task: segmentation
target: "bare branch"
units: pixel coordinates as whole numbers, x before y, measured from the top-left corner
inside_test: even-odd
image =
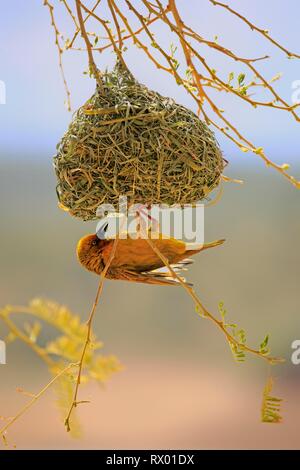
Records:
[[[52,4],[47,0],[44,0],[44,6],[46,6],[49,10],[50,15],[51,19],[51,24],[54,30],[55,34],[55,43],[58,51],[59,61],[59,66],[64,85],[67,98],[66,99],[67,107],[68,111],[71,111],[71,106],[70,93],[67,81],[65,75],[62,60],[63,49],[62,48],[59,41],[60,35],[58,28],[57,28],[54,16],[54,8]]]
[[[95,78],[99,87],[100,92],[104,91],[103,90],[103,84],[100,75],[99,71],[94,61],[93,54],[90,42],[86,31],[82,14],[81,7],[85,8],[83,4],[82,4],[80,0],[76,0],[76,6],[77,14],[81,31],[81,34],[85,42],[87,49],[88,56],[89,62],[89,66],[90,72]]]
[[[289,58],[295,58],[300,59],[300,55],[290,51],[270,36],[268,30],[257,27],[254,23],[249,20],[243,15],[239,13],[228,5],[223,3],[216,0],[208,0],[215,6],[219,6],[227,10],[232,14],[237,17],[249,26],[252,31],[256,31],[266,38],[269,41],[279,49],[285,53]]]

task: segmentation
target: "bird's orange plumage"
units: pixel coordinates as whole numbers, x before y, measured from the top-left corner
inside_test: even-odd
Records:
[[[116,251],[106,275],[109,279],[115,279],[126,280],[151,284],[177,284],[174,280],[170,279],[170,274],[155,271],[165,266],[163,262],[150,246],[146,239],[140,238],[134,239],[128,238],[118,240]],[[77,248],[78,259],[83,266],[90,271],[100,275],[110,257],[114,242],[114,240],[100,240],[96,234],[84,236],[78,243]],[[187,259],[191,256],[203,250],[222,244],[225,240],[220,240],[207,244],[201,245],[189,244],[176,239],[159,237],[158,239],[152,239],[152,242],[165,258],[166,257],[171,265],[176,265],[180,268],[187,264]]]

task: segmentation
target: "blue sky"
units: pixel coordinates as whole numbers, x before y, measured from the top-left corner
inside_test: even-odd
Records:
[[[65,95],[58,66],[57,52],[54,45],[53,31],[50,25],[48,10],[42,6],[42,0],[10,0],[1,4],[0,46],[0,79],[6,83],[7,104],[0,106],[0,154],[2,159],[13,156],[20,158],[46,158],[55,152],[55,145],[66,129],[71,117],[64,105]],[[239,54],[247,56],[259,56],[272,53],[273,58],[261,65],[261,69],[269,79],[279,72],[284,74],[277,86],[283,97],[290,101],[293,81],[300,80],[300,61],[287,59],[284,54],[276,50],[266,41],[253,33],[226,12],[209,4],[208,0],[178,0],[177,3],[186,21],[204,37],[211,39],[218,35],[219,41]],[[239,125],[240,129],[259,146],[264,146],[270,157],[280,162],[299,161],[299,125],[287,113],[265,109],[255,111],[226,96],[218,96],[218,103],[227,110],[227,116]],[[259,25],[270,30],[273,36],[295,52],[300,52],[299,30],[300,14],[300,0],[226,0],[229,4],[245,14]],[[195,110],[195,106],[182,88],[163,72],[157,71],[145,58],[142,52],[131,45],[125,57],[128,64],[138,79],[149,87],[171,97]],[[82,105],[94,90],[94,82],[82,73],[88,63],[85,53],[76,51],[65,54],[65,70],[72,94],[73,110]],[[202,50],[211,64],[226,77],[231,70],[239,72],[240,68],[219,56],[212,54],[203,46]],[[227,158],[241,158],[239,150],[222,136],[217,136]],[[95,56],[98,66],[103,69],[112,65],[115,59],[112,53]],[[52,0],[57,6],[57,20],[63,33],[68,27],[60,2]],[[172,40],[164,28],[156,25],[154,31],[167,48]],[[254,163],[258,157],[241,155]],[[103,0],[103,17],[107,8]],[[120,0],[120,5],[126,2]]]

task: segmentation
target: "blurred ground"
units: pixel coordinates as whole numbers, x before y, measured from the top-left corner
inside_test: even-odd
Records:
[[[127,369],[114,378],[104,391],[94,386],[82,389],[81,394],[84,399],[91,399],[91,404],[81,405],[80,418],[84,433],[79,439],[72,439],[65,431],[59,415],[53,404],[55,398],[51,393],[32,408],[24,418],[14,425],[8,436],[10,445],[16,443],[18,449],[180,449],[299,449],[299,392],[300,382],[282,380],[276,389],[285,397],[284,414],[284,423],[277,425],[263,424],[259,423],[259,413],[262,383],[247,377],[241,377],[229,369],[208,368],[203,362],[188,364],[184,361],[175,363],[172,359],[161,361],[137,361],[127,359]],[[6,412],[13,412],[25,399],[7,390],[5,405]],[[42,385],[34,380],[36,390]]]
[[[94,329],[105,344],[105,352],[116,354],[127,368],[115,376],[104,391],[93,386],[82,395],[91,395],[92,403],[81,410],[85,437],[75,441],[65,434],[59,415],[55,412],[51,393],[32,409],[13,429],[10,436],[20,448],[291,448],[299,448],[298,424],[299,418],[300,367],[290,364],[291,342],[300,338],[299,306],[300,236],[299,193],[281,177],[259,165],[251,169],[245,164],[226,173],[245,180],[244,187],[226,183],[222,200],[206,211],[206,241],[223,237],[227,239],[226,246],[200,254],[189,275],[205,304],[215,312],[219,300],[224,301],[230,318],[246,329],[250,343],[258,345],[266,333],[270,333],[273,353],[287,358],[287,363],[275,369],[277,380],[275,394],[285,398],[283,424],[274,426],[259,423],[261,394],[267,372],[260,360],[250,359],[243,365],[236,365],[223,338],[210,323],[197,317],[190,300],[182,290],[112,282],[107,282],[97,313]],[[80,236],[94,229],[94,224],[75,220],[57,208],[54,177],[50,159],[45,155],[46,165],[3,160],[0,167],[1,234],[0,273],[0,299],[2,307],[5,303],[24,304],[34,296],[43,296],[65,304],[86,318],[95,293],[97,278],[80,268],[74,255],[76,243]],[[36,391],[49,380],[47,374],[37,358],[23,346],[15,344],[8,347],[8,364],[0,367],[1,398],[0,415],[12,415],[25,400],[14,391],[16,387]],[[0,324],[0,337],[4,337],[5,331]],[[42,340],[48,338],[46,329]]]

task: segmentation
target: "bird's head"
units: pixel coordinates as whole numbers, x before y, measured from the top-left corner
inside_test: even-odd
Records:
[[[96,234],[87,235],[80,239],[77,245],[77,256],[80,262],[84,267],[90,271],[100,274],[104,268],[105,265],[103,261],[102,252],[104,246],[107,242],[100,240]]]

